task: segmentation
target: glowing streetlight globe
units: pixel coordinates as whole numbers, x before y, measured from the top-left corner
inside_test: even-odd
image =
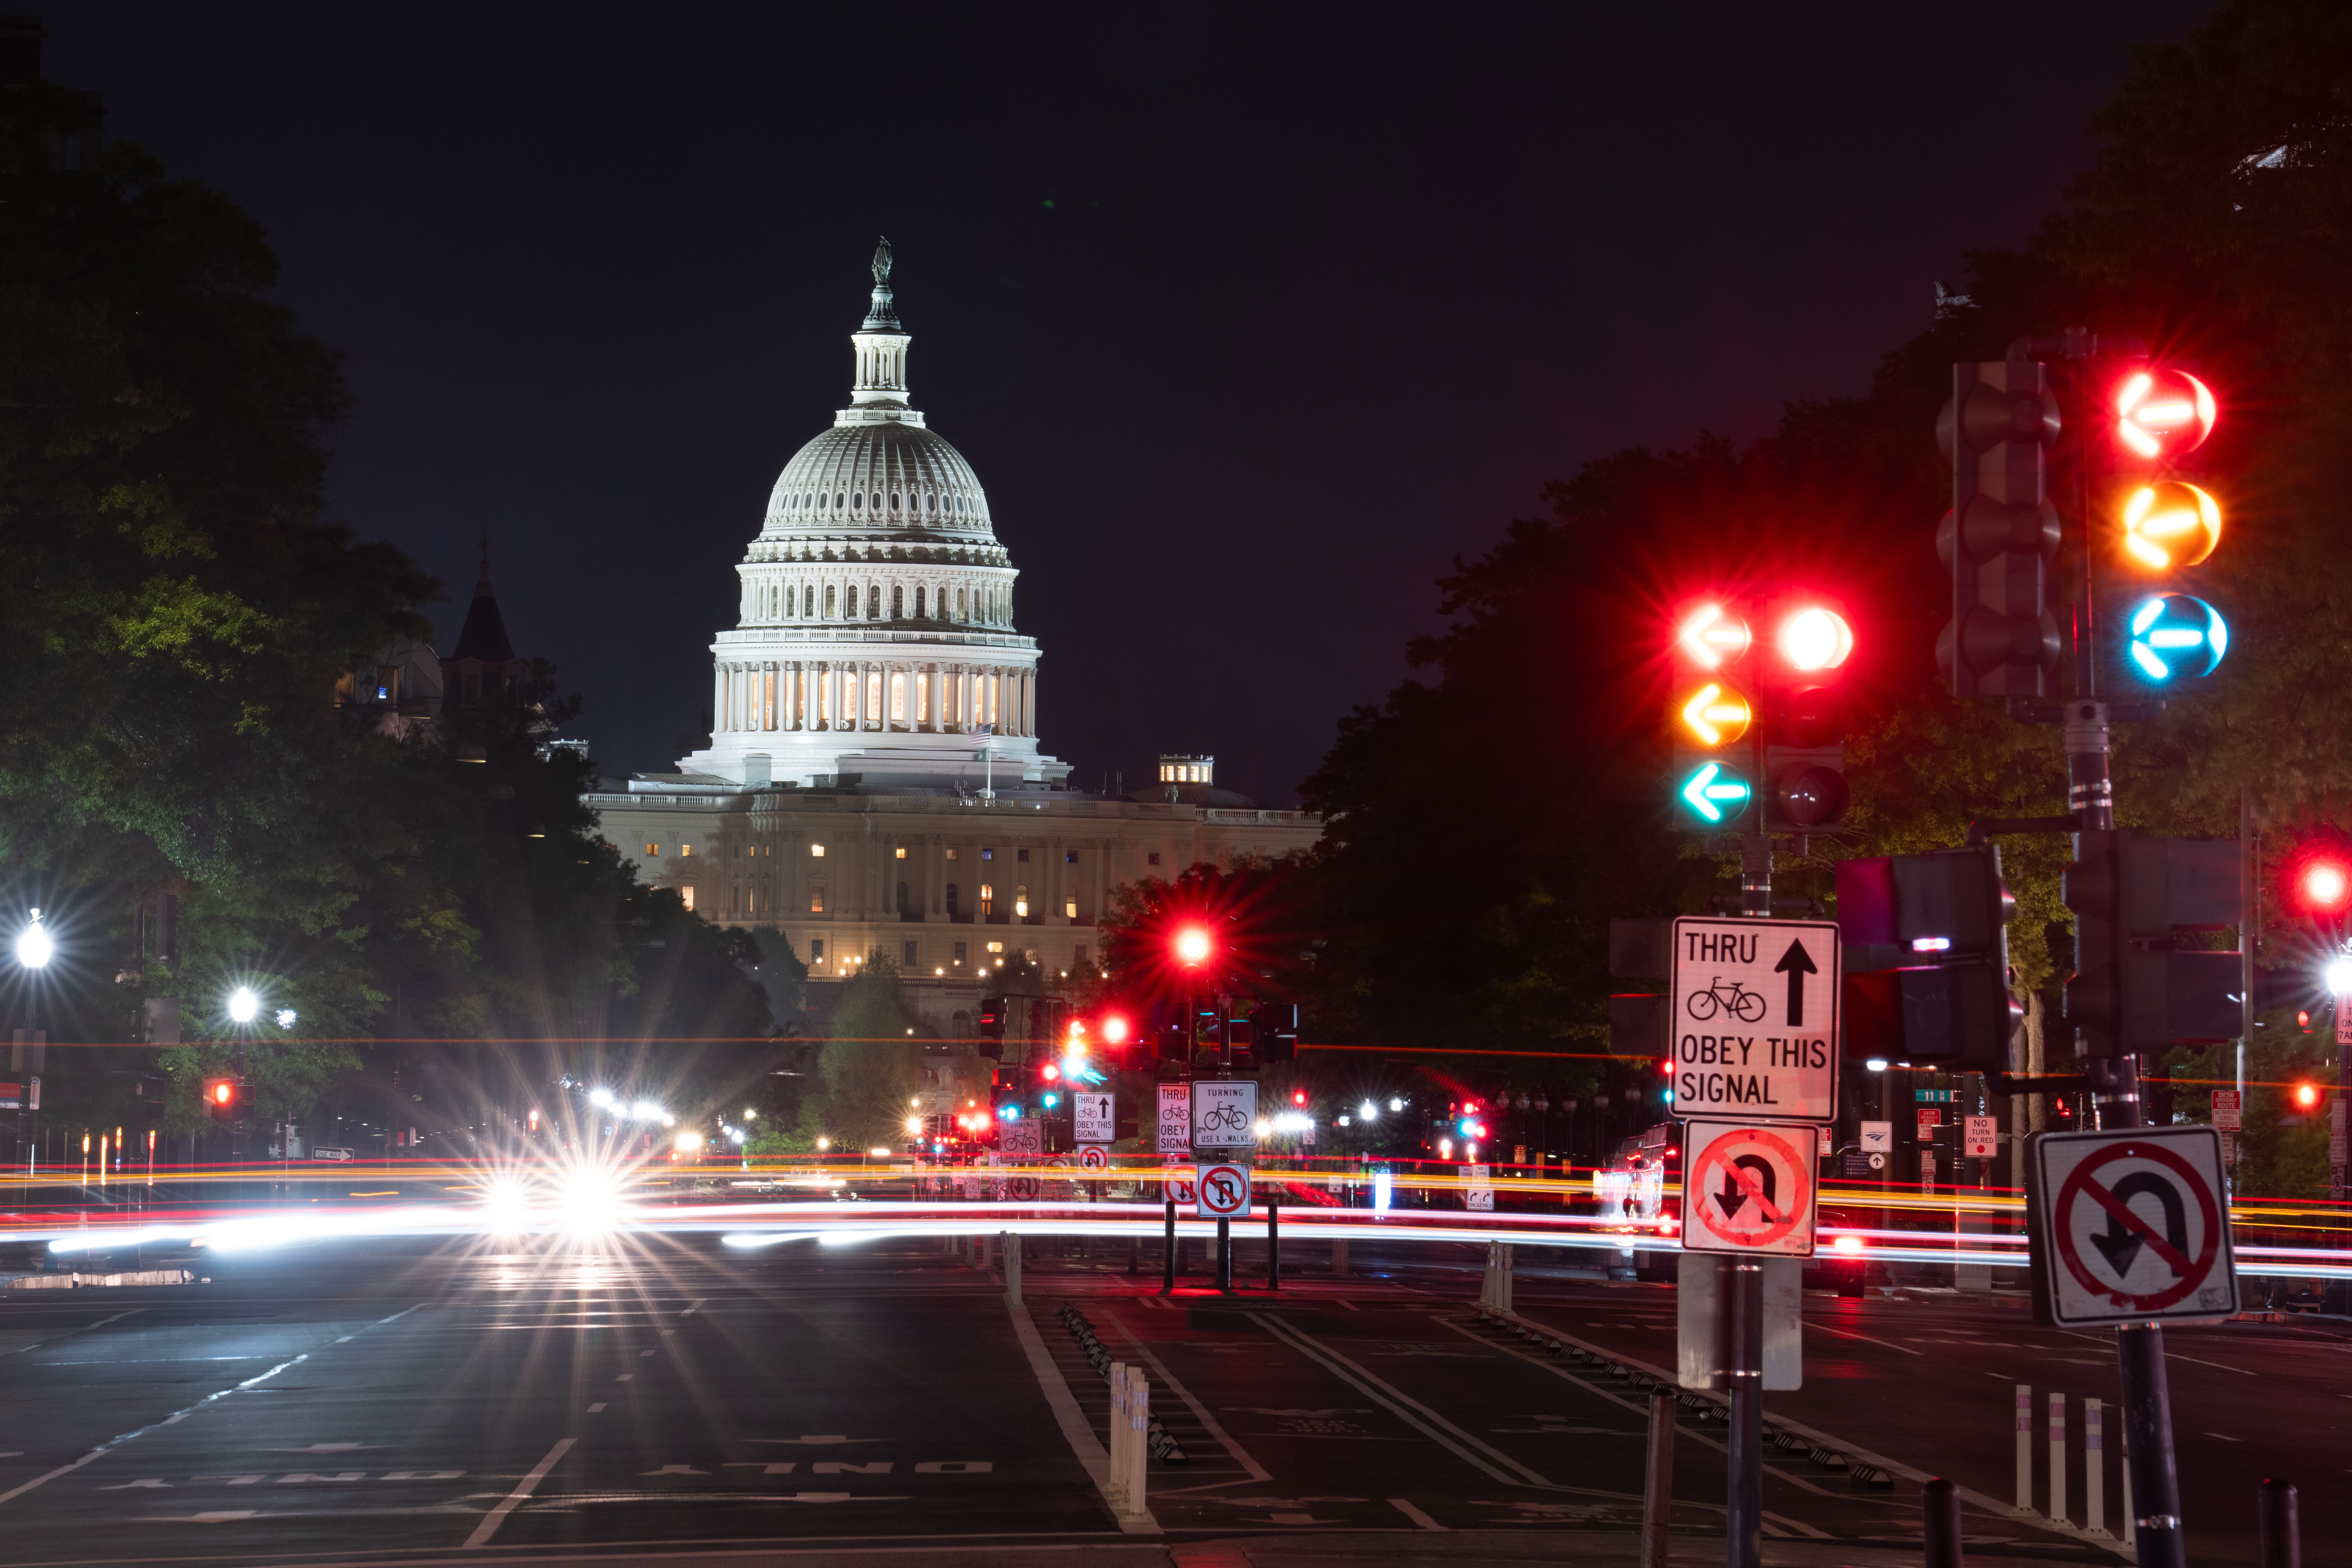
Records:
[[[2340,956],[2331,961],[2323,971],[2324,983],[2330,993],[2340,998],[2352,994],[2352,956]]]
[[[37,970],[46,967],[54,953],[54,942],[40,921],[39,910],[31,911],[31,921],[18,935],[15,947],[16,959],[22,967]]]
[[[232,1021],[240,1025],[252,1024],[260,1010],[260,999],[250,987],[239,986],[229,995],[227,1010]]]

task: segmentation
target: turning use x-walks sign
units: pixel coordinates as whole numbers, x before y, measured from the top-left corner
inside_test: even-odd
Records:
[[[2220,1133],[2203,1125],[2042,1135],[2033,1141],[2028,1163],[2028,1222],[2033,1295],[2038,1321],[2061,1326],[2224,1320],[2239,1310]]]
[[[1815,1128],[1806,1126],[1693,1120],[1687,1122],[1681,1244],[1685,1250],[1764,1256],[1811,1257],[1815,1250]]]

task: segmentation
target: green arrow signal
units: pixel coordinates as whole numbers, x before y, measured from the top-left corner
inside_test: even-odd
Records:
[[[1743,780],[1725,773],[1719,764],[1710,760],[1691,775],[1680,791],[1681,796],[1701,818],[1709,823],[1717,823],[1743,813],[1751,794],[1750,786]]]

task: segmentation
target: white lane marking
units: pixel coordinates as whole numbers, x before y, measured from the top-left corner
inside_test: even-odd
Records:
[[[377,1321],[378,1325],[387,1324],[421,1309],[425,1303],[418,1303]]]
[[[1448,1528],[1437,1522],[1428,1514],[1407,1500],[1401,1498],[1391,1498],[1387,1500],[1390,1503],[1407,1517],[1418,1529],[1425,1531],[1448,1532]]]
[[[1149,1366],[1160,1382],[1184,1402],[1203,1426],[1247,1473],[1250,1480],[1262,1483],[1272,1480],[1271,1473],[1262,1466],[1233,1437],[1181,1381],[1177,1379],[1115,1312],[1105,1311],[1114,1326]]]
[[[693,1315],[705,1302],[708,1299],[696,1299],[690,1305],[680,1312],[680,1317]]]
[[[1925,1352],[1884,1340],[1835,1328],[1824,1323],[1814,1322],[1812,1326],[1843,1337],[1877,1344],[1916,1356],[1925,1356]]]
[[[195,1411],[232,1393],[245,1390],[309,1359],[306,1352],[226,1390],[216,1392],[156,1423],[142,1427],[96,1447],[80,1458],[49,1471],[0,1495],[0,1504],[4,1504],[61,1476],[76,1471],[120,1447],[161,1426],[175,1424]]]
[[[639,1352],[641,1358],[646,1358],[653,1356],[656,1352],[656,1348],[648,1348]]]
[[[149,1310],[142,1308],[127,1310],[89,1325],[82,1332],[90,1331],[121,1319]]]
[[[616,1377],[615,1382],[625,1382],[633,1380],[634,1373],[623,1373]]]
[[[2203,1435],[2221,1440],[2235,1443],[2242,1441],[2236,1437],[2216,1432],[2207,1432]]]
[[[1552,1485],[1544,1477],[1465,1431],[1373,1373],[1268,1314],[1254,1312],[1247,1314],[1278,1342],[1298,1350],[1494,1479],[1507,1485],[1528,1484],[1548,1488]]]
[[[603,1412],[608,1407],[604,1402],[591,1403],[587,1407],[587,1414],[598,1414]]]
[[[576,1440],[568,1436],[557,1441],[549,1452],[491,1511],[483,1517],[461,1549],[473,1550],[485,1546],[507,1517],[516,1507],[528,1499]]]
[[[1026,1308],[1008,1304],[1008,1312],[1015,1333],[1032,1370],[1065,1437],[1081,1465],[1099,1490],[1108,1488],[1110,1458],[1076,1404],[1065,1379],[1055,1365]],[[1119,1517],[1121,1531],[1132,1534],[1160,1534],[1163,1529],[1147,1507]]]
[[[2168,1346],[2165,1352],[2168,1360],[2185,1361],[2248,1376],[2259,1375],[2246,1370],[2187,1355]],[[2095,1335],[2069,1331],[2061,1331],[2069,1336],[2102,1346],[2108,1346],[2112,1342]]]
[[[1352,1301],[1345,1299],[1339,1299],[1337,1304],[1352,1312],[1360,1311],[1360,1308]],[[1394,1501],[1399,1500],[1390,1500]]]
[[[339,1338],[332,1342],[339,1344],[351,1342],[355,1336],[352,1335],[346,1335]]]

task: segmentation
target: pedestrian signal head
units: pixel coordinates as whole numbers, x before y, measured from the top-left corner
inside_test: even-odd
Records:
[[[2157,369],[2132,373],[2117,385],[2115,431],[2117,442],[2137,458],[2152,461],[2183,455],[2202,444],[2214,426],[2217,409],[2211,392],[2199,378],[2179,370]]]
[[[2210,557],[2218,545],[2221,530],[2221,510],[2211,495],[2197,486],[2178,480],[2165,480],[2139,487],[2125,498],[2123,550],[2129,563],[2145,571],[2164,572],[2198,565]]]

